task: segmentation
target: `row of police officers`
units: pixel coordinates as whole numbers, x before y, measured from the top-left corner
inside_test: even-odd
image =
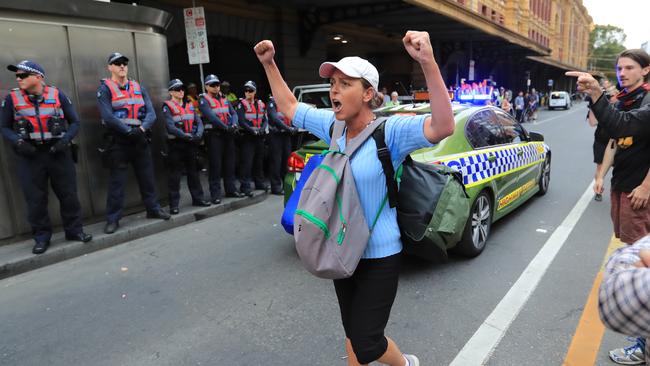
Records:
[[[273,194],[282,194],[282,181],[291,147],[290,135],[295,132],[289,120],[276,110],[274,101],[270,98],[268,107],[256,97],[257,88],[252,80],[245,84],[246,97],[235,106],[221,93],[219,77],[211,74],[204,79],[206,93],[201,95],[196,104],[185,101],[183,82],[176,78],[168,83],[169,98],[162,107],[167,133],[167,148],[164,154],[167,160],[170,213],[177,214],[179,210],[181,176],[186,173],[193,206],[207,206],[222,202],[221,179],[227,197],[252,196],[253,189],[271,190]],[[80,127],[79,118],[69,98],[59,89],[44,82],[45,72],[41,66],[29,59],[6,68],[15,73],[18,86],[4,99],[0,113],[0,131],[16,152],[18,177],[27,203],[28,218],[35,243],[32,251],[36,254],[44,253],[50,245],[52,228],[48,214],[48,180],[58,199],[66,240],[89,242],[93,237],[83,231],[80,205],[77,193],[75,166],[77,148],[72,142]],[[107,57],[110,77],[102,80],[97,91],[97,104],[104,128],[104,144],[99,150],[109,174],[104,233],[111,234],[117,230],[123,214],[124,190],[129,166],[133,167],[148,218],[168,220],[171,216],[161,208],[155,190],[154,170],[150,145],[152,128],[157,116],[146,89],[136,81],[128,78],[128,57],[116,52]],[[199,145],[204,141],[207,148],[209,164],[209,200],[205,196],[200,182],[197,158]],[[270,156],[270,188],[265,183],[263,169],[264,136],[271,132],[269,144],[273,152]],[[240,144],[240,183],[238,187],[235,171],[236,142]]]

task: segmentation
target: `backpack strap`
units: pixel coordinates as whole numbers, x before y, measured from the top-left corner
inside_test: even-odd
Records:
[[[330,134],[331,140],[329,149],[332,151],[338,151],[339,149],[338,142],[337,144],[337,139],[341,137],[345,128],[345,122],[336,120],[331,124],[330,129]]]
[[[394,178],[395,174],[394,168],[392,163],[391,154],[385,142],[385,120],[373,131],[372,136],[377,146],[377,156],[381,163],[386,181],[389,206],[392,208],[396,207],[398,198],[398,185]],[[405,162],[410,159],[410,155],[406,155]]]
[[[367,139],[370,138],[376,129],[376,128],[385,123],[387,119],[386,117],[380,117],[373,121],[356,136],[348,141],[345,148],[344,153],[348,155],[348,156],[352,156],[357,149],[364,144]]]
[[[371,122],[371,123],[356,136],[349,141],[346,145],[344,152],[347,156],[352,156],[357,149],[372,135],[376,128],[384,123],[388,119],[385,117],[380,117]],[[345,122],[341,121],[335,120],[330,127],[330,132],[331,139],[329,151],[337,151],[341,148],[336,141],[342,136],[345,129]]]

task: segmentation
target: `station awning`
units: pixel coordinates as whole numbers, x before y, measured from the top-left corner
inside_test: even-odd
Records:
[[[428,10],[429,14],[434,13],[443,17],[445,19],[438,19],[435,23],[430,25],[429,32],[438,32],[446,36],[450,31],[465,30],[465,35],[469,36],[472,41],[480,41],[496,39],[506,41],[511,44],[527,49],[530,53],[540,55],[550,55],[551,49],[532,41],[526,36],[515,32],[505,27],[495,23],[477,13],[472,11],[461,5],[451,1],[427,0],[405,0],[403,1],[419,8]],[[420,10],[419,14],[424,14]]]
[[[548,57],[536,56],[527,56],[527,58],[533,61],[539,62],[562,70],[569,71],[574,71],[589,72],[585,69],[574,66],[569,65],[555,60]]]

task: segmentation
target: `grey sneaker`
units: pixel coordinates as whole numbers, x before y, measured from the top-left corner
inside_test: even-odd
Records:
[[[645,358],[644,354],[645,344],[645,340],[642,338],[632,339],[635,343],[627,347],[614,349],[609,352],[609,356],[613,362],[622,365],[645,365]]]
[[[419,359],[414,355],[407,354],[403,354],[403,355],[407,360],[410,363],[406,366],[420,366]]]

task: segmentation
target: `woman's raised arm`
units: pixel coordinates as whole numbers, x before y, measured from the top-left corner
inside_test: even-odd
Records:
[[[264,69],[270,85],[273,96],[277,105],[277,109],[292,121],[298,105],[298,102],[284,80],[274,60],[275,50],[273,44],[270,40],[262,40],[253,48]]]

